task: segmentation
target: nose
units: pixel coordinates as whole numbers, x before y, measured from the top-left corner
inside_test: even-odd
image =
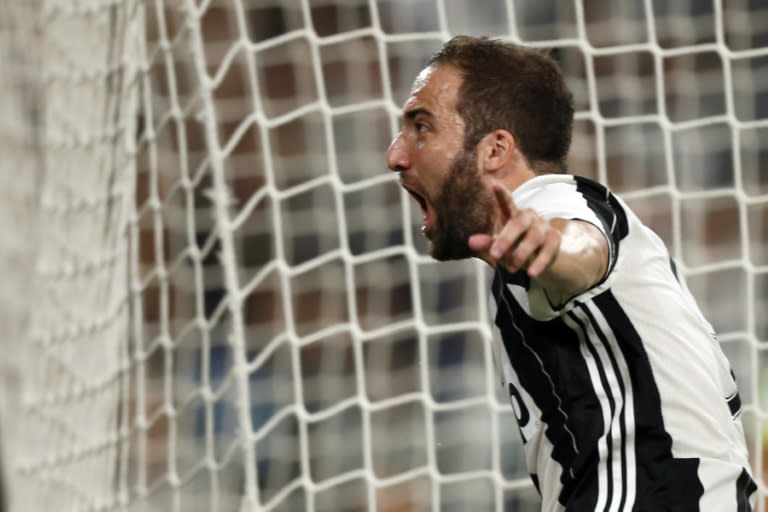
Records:
[[[387,151],[387,164],[390,170],[397,172],[402,172],[408,169],[410,165],[402,132],[401,131],[392,141]]]

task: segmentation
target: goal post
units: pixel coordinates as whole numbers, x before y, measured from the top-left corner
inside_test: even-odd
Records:
[[[135,82],[139,63],[137,3],[128,1],[91,9],[79,3],[36,1],[0,3],[0,172],[3,188],[2,210],[3,228],[3,361],[2,448],[5,503],[12,510],[95,509],[119,504],[115,491],[128,423],[121,400],[125,397],[123,387],[128,368],[130,282],[126,279],[130,255],[128,229],[134,205],[136,111],[137,107]]]
[[[486,271],[477,261],[437,263],[427,258],[417,210],[384,162],[413,78],[444,41],[457,34],[487,35],[552,50],[574,93],[576,116],[569,170],[604,183],[620,194],[667,243],[735,368],[744,403],[743,419],[759,493],[757,511],[767,512],[768,380],[768,53],[768,8],[747,0],[613,1],[441,0],[0,0],[0,159],[1,287],[0,446],[4,501],[6,510],[141,511],[537,511],[541,505],[527,474],[515,415],[493,366]]]

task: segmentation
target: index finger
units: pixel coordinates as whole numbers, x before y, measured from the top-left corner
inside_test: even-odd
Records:
[[[507,188],[503,185],[499,183],[493,183],[493,191],[502,213],[502,223],[504,223],[508,220],[517,212],[517,208]]]

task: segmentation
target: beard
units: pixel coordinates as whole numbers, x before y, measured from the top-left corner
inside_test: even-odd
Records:
[[[433,202],[433,207],[436,214],[436,227],[429,243],[429,253],[435,259],[441,261],[465,259],[474,256],[474,252],[468,247],[468,239],[471,235],[479,233],[490,233],[492,229],[492,215],[493,195],[482,184],[477,171],[475,152],[461,151],[449,169],[439,195]]]

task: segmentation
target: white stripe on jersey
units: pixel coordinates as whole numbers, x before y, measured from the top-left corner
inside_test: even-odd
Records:
[[[606,350],[611,352],[618,366],[618,371],[624,387],[623,405],[624,409],[621,414],[625,422],[625,432],[635,432],[634,421],[635,417],[634,404],[634,396],[631,378],[627,362],[611,327],[598,307],[591,301],[586,304],[598,324],[592,326],[600,330],[606,338],[608,346]],[[636,490],[636,462],[634,438],[621,440],[621,453],[625,457],[626,471],[626,503],[631,504],[635,502]]]
[[[590,352],[587,346],[587,336],[576,321],[567,315],[564,320],[567,325],[577,333],[580,343],[580,349],[588,368],[592,384],[601,406],[604,425],[606,429],[598,442],[599,461],[598,466],[598,484],[599,494],[595,510],[603,510],[606,504],[608,491],[608,481],[611,477],[610,473],[614,468],[607,468],[608,448],[607,435],[610,429],[608,427],[612,422],[611,418],[613,414],[609,401],[608,395],[611,391],[603,386],[599,373],[598,366],[604,364],[597,362]]]
[[[599,492],[596,510],[619,511],[622,504],[631,507],[635,497],[635,467],[634,438],[626,439],[626,433],[634,430],[633,420],[634,416],[633,394],[629,370],[616,338],[599,309],[591,302],[574,308],[571,313],[578,319],[577,323],[569,314],[563,317],[566,324],[577,333],[580,341],[580,350],[589,370],[590,378],[601,405],[605,430],[598,442],[598,452],[600,459],[598,465],[598,482]],[[603,378],[601,374],[605,376],[607,387],[603,385]],[[589,308],[589,314],[582,308]]]

